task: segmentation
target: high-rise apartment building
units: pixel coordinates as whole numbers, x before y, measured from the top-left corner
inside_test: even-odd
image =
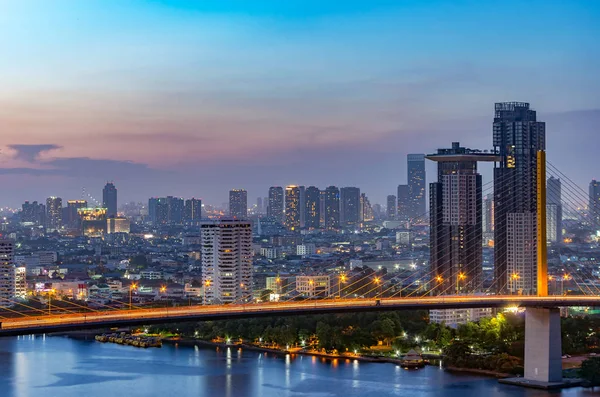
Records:
[[[42,204],[35,201],[32,202],[26,201],[22,205],[22,210],[20,215],[22,223],[31,223],[37,226],[41,226],[45,225],[46,215],[46,207]]]
[[[238,219],[247,219],[247,191],[243,189],[232,189],[229,193],[229,212],[231,217]]]
[[[293,231],[298,230],[300,227],[301,219],[300,215],[301,211],[300,194],[300,188],[295,185],[291,185],[286,187],[285,192],[285,225],[288,230]]]
[[[361,195],[360,202],[361,208],[360,210],[361,214],[360,218],[361,222],[369,222],[374,220],[373,208],[372,207],[369,199],[364,192]]]
[[[494,229],[494,205],[493,194],[488,194],[483,201],[483,233],[493,233]]]
[[[112,182],[108,182],[103,189],[103,207],[107,209],[107,217],[113,217],[117,216],[117,190],[115,186]]]
[[[156,226],[163,225],[178,225],[182,224],[184,219],[185,205],[184,199],[179,197],[167,196],[168,197],[154,198],[149,199],[148,207],[149,217],[152,224]]]
[[[562,214],[561,191],[561,180],[558,178],[551,177],[547,179],[546,221],[547,237],[547,241],[554,243],[562,241]]]
[[[326,229],[334,230],[340,228],[340,192],[338,188],[334,186],[330,186],[325,189],[324,198],[324,225]]]
[[[14,261],[14,240],[0,239],[0,307],[8,307],[14,305],[13,301],[15,297],[15,277],[16,273]]]
[[[320,191],[317,187],[313,186],[309,186],[305,192],[305,202],[304,211],[305,227],[311,229],[318,229],[320,226]]]
[[[592,180],[589,185],[589,198],[588,209],[590,221],[592,225],[596,230],[600,230],[600,182],[596,180]]]
[[[495,282],[498,293],[512,293],[535,294],[537,290],[537,241],[536,237],[537,225],[537,152],[545,149],[545,123],[537,120],[536,112],[530,108],[529,103],[515,102],[495,103],[495,115],[493,125],[493,143],[495,151],[501,157],[494,167],[494,200],[495,206],[494,257]]]
[[[397,212],[396,216],[398,220],[407,221],[411,220],[412,209],[409,191],[409,185],[399,185],[397,189]]]
[[[284,222],[284,192],[282,187],[277,186],[275,187],[269,187],[269,194],[267,212],[267,216],[275,218],[279,222],[283,224]]]
[[[197,224],[201,220],[202,216],[202,203],[200,199],[191,198],[186,200],[184,206],[184,222],[188,224]]]
[[[426,213],[426,199],[425,195],[426,183],[425,158],[425,154],[410,154],[407,156],[409,200],[411,208],[410,211],[410,219],[422,218]]]
[[[237,219],[223,219],[212,221],[202,221],[200,225],[202,252],[202,278],[204,289],[204,304],[231,303],[242,303],[249,302],[252,297],[252,228],[250,222]]]
[[[74,229],[81,229],[81,218],[79,215],[78,210],[81,208],[87,208],[88,206],[86,200],[68,200],[66,209],[64,213],[63,221],[65,225],[69,228]]]
[[[304,186],[299,186],[299,201],[300,223],[300,227],[303,228],[305,227],[305,214],[306,216],[304,209],[306,205],[306,187]]]
[[[344,187],[340,189],[340,222],[343,227],[353,227],[361,222],[360,190],[358,187]]]
[[[397,205],[396,207],[397,197],[394,195],[388,195],[387,198],[387,218],[390,220],[395,220],[397,216]]]
[[[62,204],[62,199],[58,197],[49,197],[46,201],[46,228],[50,230],[55,230],[59,229],[62,225],[62,211],[63,213]]]
[[[474,293],[483,287],[482,234],[482,178],[477,169],[477,161],[494,161],[496,156],[464,148],[457,142],[452,142],[452,148],[438,150],[436,154],[428,155],[427,159],[437,162],[438,170],[438,181],[430,184],[430,262],[438,293],[444,294],[453,293]]]

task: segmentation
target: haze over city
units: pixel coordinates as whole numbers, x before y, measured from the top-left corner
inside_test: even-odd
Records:
[[[5,62],[0,63],[0,184],[11,187],[2,191],[0,206],[18,207],[25,200],[42,200],[51,195],[78,199],[83,187],[98,197],[106,180],[118,185],[121,201],[144,201],[151,196],[202,197],[205,203],[223,204],[231,187],[247,189],[252,202],[272,185],[360,186],[375,203],[383,203],[399,183],[406,183],[406,153],[430,153],[457,140],[467,147],[486,149],[492,148],[490,121],[495,101],[528,101],[547,124],[548,159],[584,188],[599,173],[590,166],[596,157],[597,127],[600,123],[600,51],[598,45],[600,6],[591,1],[505,1],[501,2],[387,1],[383,0],[331,2],[309,1],[70,1],[0,0],[0,44]],[[481,168],[486,182],[492,179],[488,168]],[[428,162],[431,176],[435,165]]]

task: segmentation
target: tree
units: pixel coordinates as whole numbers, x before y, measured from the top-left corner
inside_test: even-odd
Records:
[[[270,299],[270,295],[274,292],[270,289],[265,289],[261,292],[260,299],[260,300],[264,302],[268,302]]]
[[[587,384],[592,387],[596,386],[600,386],[600,357],[594,357],[583,361],[580,372],[580,376],[584,379]]]

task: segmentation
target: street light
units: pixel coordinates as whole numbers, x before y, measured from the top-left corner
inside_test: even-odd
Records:
[[[513,290],[517,291],[516,286],[516,282],[520,277],[518,273],[513,273],[511,274],[511,278],[513,281]]]
[[[338,280],[338,293],[340,298],[342,297],[341,290],[341,283],[345,283],[346,279],[346,275],[342,273],[339,277]]]
[[[460,284],[459,286],[460,281],[466,279],[466,275],[462,272],[460,272],[457,276],[457,293],[461,292],[460,291]]]
[[[203,305],[205,305],[207,304],[206,299],[206,292],[209,287],[210,287],[211,283],[211,281],[207,279],[204,284],[203,293]]]
[[[132,291],[138,288],[136,283],[132,283],[130,286],[129,291],[129,305],[130,311],[132,308]]]
[[[377,285],[377,289],[379,289],[380,283],[381,281],[379,277],[375,277],[374,279],[374,283]],[[376,293],[376,298],[379,295],[380,291],[379,291],[377,292]]]

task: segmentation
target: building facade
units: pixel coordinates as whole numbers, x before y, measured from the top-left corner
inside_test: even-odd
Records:
[[[360,189],[356,187],[344,187],[340,189],[340,222],[343,227],[353,227],[359,224],[361,220]]]
[[[300,217],[301,209],[300,194],[300,190],[299,186],[294,185],[286,186],[285,193],[285,224],[286,228],[290,231],[295,231],[299,230],[301,222],[301,215]]]
[[[320,211],[320,191],[317,187],[313,186],[309,186],[305,192],[305,204],[304,208],[305,216],[305,227],[311,229],[318,229],[320,226],[320,220],[321,216]]]
[[[438,181],[430,184],[430,262],[438,293],[444,294],[453,293],[474,293],[483,287],[482,275],[483,271],[482,244],[482,178],[477,169],[477,161],[494,161],[494,156],[483,156],[454,142],[450,149],[439,149],[437,153],[426,157],[438,163]]]
[[[421,219],[426,215],[426,198],[425,193],[426,185],[425,154],[410,154],[407,156],[408,176],[408,190],[410,206],[409,217],[414,221]]]
[[[397,214],[397,208],[396,203],[397,199],[395,195],[388,195],[387,198],[387,210],[386,214],[388,220],[396,220]]]
[[[589,198],[588,209],[590,222],[595,229],[596,230],[600,230],[600,182],[596,180],[592,180],[589,185]]]
[[[15,288],[16,286],[15,281],[16,271],[14,261],[14,240],[0,239],[0,307],[9,307],[14,305],[15,293]]]
[[[404,221],[409,221],[411,218],[412,209],[409,191],[409,185],[398,185],[397,192],[397,219]]]
[[[237,302],[241,303],[250,301],[252,297],[252,228],[250,222],[237,219],[223,219],[212,221],[201,221],[200,226],[202,241],[202,278],[204,289],[204,304],[231,303]]]
[[[332,230],[336,230],[340,228],[340,192],[338,188],[334,186],[330,186],[325,189],[324,198],[324,225],[326,229]]]
[[[495,165],[494,176],[495,229],[494,234],[494,268],[496,289],[498,293],[512,293],[535,294],[537,278],[537,155],[538,151],[545,150],[545,123],[537,121],[536,113],[528,103],[518,102],[495,103],[495,115],[493,125],[493,146],[500,159]]]
[[[62,199],[58,197],[49,197],[46,201],[46,229],[51,230],[58,230],[62,225],[62,211],[63,213],[62,204]]]
[[[110,182],[108,182],[103,189],[103,207],[107,209],[107,217],[112,217],[117,216],[117,190],[114,184]]]
[[[551,177],[547,181],[547,193],[546,216],[547,240],[552,243],[562,242],[562,216],[561,187],[561,180],[557,178]]]
[[[229,213],[231,217],[238,219],[247,219],[247,191],[243,189],[234,189],[229,192]]]
[[[319,276],[296,276],[296,289],[299,294],[305,297],[310,298],[325,298],[331,295],[331,283],[330,276],[326,275]]]
[[[269,188],[268,204],[267,211],[267,216],[274,218],[280,223],[284,224],[284,192],[283,188],[279,186]]]

